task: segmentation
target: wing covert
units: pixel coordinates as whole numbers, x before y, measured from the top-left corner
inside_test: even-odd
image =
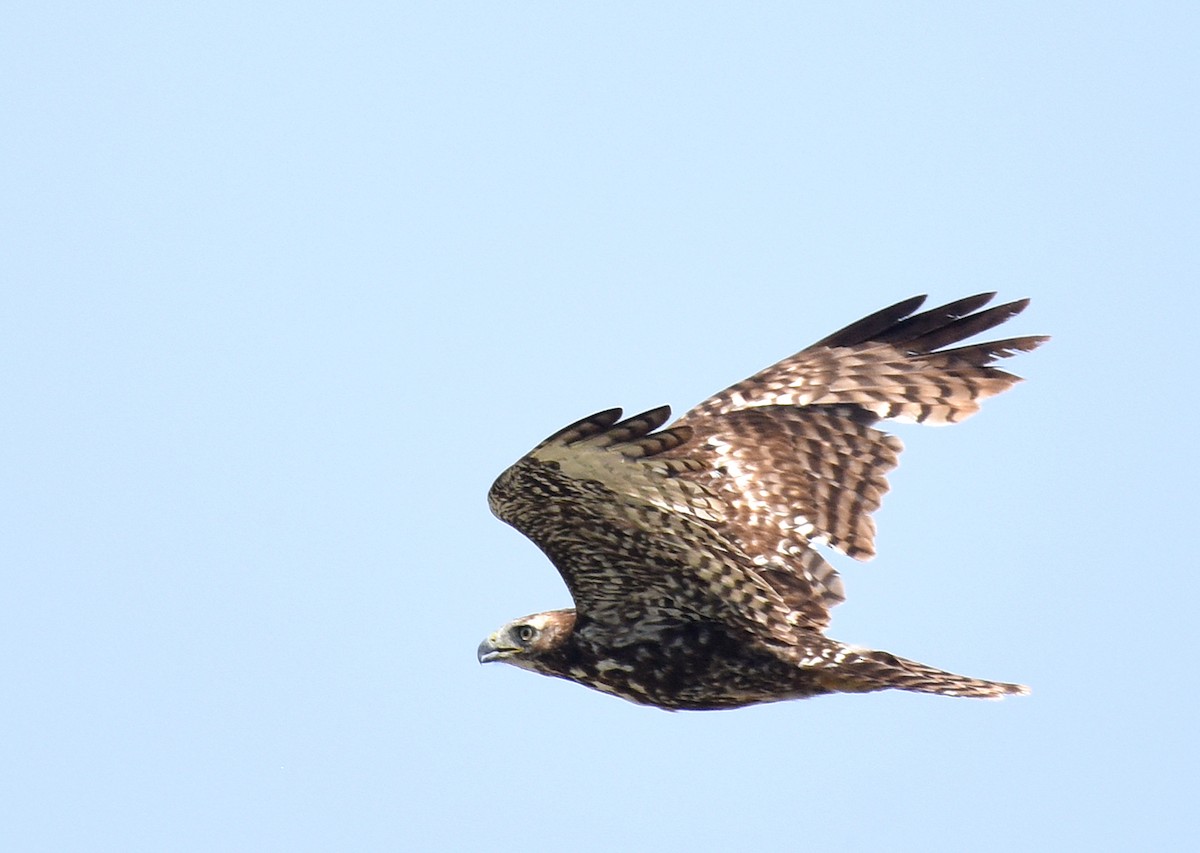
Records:
[[[582,420],[553,435],[503,473],[488,492],[492,512],[536,543],[557,567],[576,603],[580,629],[605,633],[612,642],[633,642],[639,630],[656,630],[663,622],[708,619],[734,626],[762,639],[788,642],[795,638],[795,615],[779,593],[756,573],[749,558],[719,531],[725,510],[717,496],[701,482],[683,475],[697,472],[697,461],[666,455],[689,443],[693,433],[686,426],[654,432],[670,415],[664,407],[619,422],[613,410]]]

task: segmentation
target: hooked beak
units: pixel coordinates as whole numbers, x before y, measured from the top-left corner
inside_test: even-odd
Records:
[[[500,660],[519,650],[501,645],[497,641],[497,636],[494,634],[479,644],[477,651],[477,659],[480,664]]]

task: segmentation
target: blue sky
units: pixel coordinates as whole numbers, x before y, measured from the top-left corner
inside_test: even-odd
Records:
[[[0,829],[9,849],[34,850],[730,850],[1174,850],[1197,835],[1195,466],[1197,269],[1197,13],[1193,4],[598,4],[216,4],[10,4],[0,39],[2,228],[0,473],[0,684]],[[850,599],[836,611],[830,635],[978,676],[1031,683],[1033,696],[994,703],[901,694],[839,696],[719,713],[662,713],[510,668],[477,666],[475,644],[508,618],[570,603],[560,579],[536,549],[487,513],[485,490],[503,468],[563,423],[605,407],[687,406],[870,311],[918,292],[944,301],[985,289],[1034,300],[1011,332],[1054,334],[1053,343],[1010,364],[1029,380],[954,429],[897,428],[908,447],[879,517],[879,558],[865,566],[840,562]]]

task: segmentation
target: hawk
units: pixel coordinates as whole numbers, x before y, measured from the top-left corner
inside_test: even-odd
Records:
[[[672,710],[722,709],[831,693],[894,689],[954,696],[995,698],[1029,691],[1022,685],[967,678],[885,652],[848,645],[825,636],[832,607],[844,599],[842,581],[820,551],[823,545],[862,561],[875,555],[872,517],[888,487],[885,477],[897,464],[902,442],[875,427],[883,419],[931,424],[953,424],[977,412],[983,399],[1005,391],[1020,379],[992,365],[996,360],[1034,349],[1049,338],[1039,335],[960,344],[1024,311],[1028,299],[984,309],[996,294],[987,292],[916,314],[926,298],[921,295],[882,309],[707,399],[665,428],[671,412],[667,405],[622,420],[620,408],[598,412],[553,434],[500,475],[488,492],[491,511],[540,546],[565,580],[576,608],[533,614],[506,624],[479,645],[479,662],[499,661],[578,683],[634,702]]]

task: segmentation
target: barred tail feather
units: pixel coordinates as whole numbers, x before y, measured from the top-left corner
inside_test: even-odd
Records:
[[[893,689],[949,696],[998,699],[1008,695],[1027,695],[1031,692],[1029,687],[1019,684],[989,681],[956,674],[880,651],[865,651],[854,657],[848,657],[838,669],[827,671],[826,679],[831,689],[843,692],[867,692],[886,689]]]

